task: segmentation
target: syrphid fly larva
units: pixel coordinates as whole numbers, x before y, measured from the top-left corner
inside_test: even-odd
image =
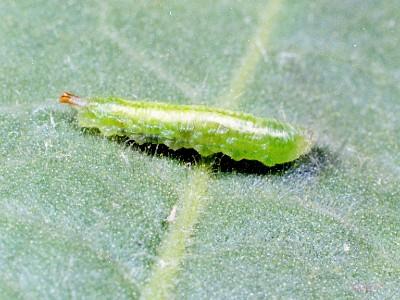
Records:
[[[104,136],[127,136],[139,144],[147,143],[164,144],[175,150],[181,148],[193,148],[203,156],[207,156],[221,152],[236,160],[257,160],[268,166],[272,166],[292,161],[305,154],[309,151],[313,143],[309,133],[305,130],[277,120],[260,118],[249,114],[231,111],[217,108],[198,105],[176,105],[156,102],[130,101],[113,97],[104,97],[82,98],[66,92],[60,96],[60,102],[69,104],[78,110],[78,121],[80,126],[88,128],[97,128]]]

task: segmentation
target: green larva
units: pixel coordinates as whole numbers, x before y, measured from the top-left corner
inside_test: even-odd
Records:
[[[268,166],[289,162],[308,152],[312,145],[311,135],[304,130],[276,120],[260,118],[248,114],[204,106],[180,105],[153,102],[129,101],[113,97],[105,98],[98,97],[82,99],[69,93],[64,93],[60,98],[60,102],[69,104],[78,110],[78,120],[81,127],[98,128],[104,136],[126,136],[133,139],[139,144],[148,143],[164,144],[175,150],[181,148],[193,148],[198,151],[200,155],[205,156],[221,152],[236,160],[246,159],[259,161]]]

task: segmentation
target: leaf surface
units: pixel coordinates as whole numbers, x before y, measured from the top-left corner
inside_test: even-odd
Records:
[[[399,244],[400,182],[400,102],[399,1],[251,1],[116,1],[112,4],[99,1],[34,2],[5,0],[0,3],[0,188],[0,296],[8,299],[125,298],[257,299],[273,297],[302,299],[319,298],[399,298],[400,258]],[[317,146],[308,156],[282,168],[266,170],[255,164],[236,164],[223,157],[211,164],[187,163],[160,149],[145,151],[122,141],[108,139],[78,128],[74,113],[58,104],[56,98],[65,89],[83,96],[114,96],[162,101],[179,104],[204,104],[248,112],[261,117],[272,117],[311,128],[317,139]]]

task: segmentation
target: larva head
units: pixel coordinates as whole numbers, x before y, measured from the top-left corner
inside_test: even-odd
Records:
[[[80,97],[68,92],[65,92],[60,96],[59,101],[61,103],[68,104],[73,106],[82,107],[86,105],[88,103],[80,98]]]

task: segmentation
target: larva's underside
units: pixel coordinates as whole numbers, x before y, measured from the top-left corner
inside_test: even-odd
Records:
[[[246,159],[259,161],[268,166],[289,162],[308,152],[312,144],[309,134],[303,130],[273,119],[265,119],[242,113],[203,106],[179,105],[152,102],[130,101],[112,97],[106,98],[88,98],[82,99],[69,93],[64,93],[60,98],[60,102],[69,104],[78,109],[78,120],[81,127],[97,128],[106,136],[127,136],[140,144],[145,143],[157,143],[164,144],[175,150],[181,148],[193,148],[198,151],[200,155],[205,156],[221,152],[236,160]]]

